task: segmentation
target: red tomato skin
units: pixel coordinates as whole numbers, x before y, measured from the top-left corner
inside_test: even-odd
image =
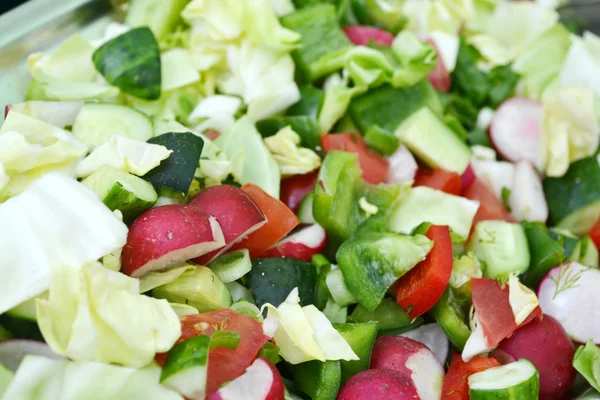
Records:
[[[459,195],[461,191],[461,177],[459,174],[439,168],[432,170],[421,168],[417,171],[415,179],[414,186],[425,186],[448,193],[454,195]]]
[[[251,318],[228,309],[221,309],[213,312],[188,315],[180,317],[182,333],[177,343],[199,335],[209,335],[218,330],[229,330],[239,333],[241,337],[236,349],[217,348],[210,350],[207,384],[207,396],[217,391],[222,384],[241,376],[257,357],[262,347],[270,339],[263,334],[262,325],[255,320]],[[156,360],[162,365],[166,359],[166,353],[157,354]]]
[[[432,225],[425,236],[434,241],[433,247],[426,259],[418,264],[396,282],[395,287],[396,299],[399,305],[408,310],[408,314],[411,318],[415,318],[423,314],[433,307],[442,295],[449,281],[452,270],[453,258],[449,227]]]
[[[509,222],[515,222],[515,221],[511,214],[507,211],[502,202],[485,182],[477,179],[475,179],[466,189],[463,193],[463,197],[467,198],[471,200],[476,200],[480,202],[480,206],[473,220],[472,229],[473,230],[478,222],[486,220],[501,220]]]
[[[455,353],[452,359],[450,367],[444,379],[442,391],[442,399],[447,400],[469,400],[469,394],[468,377],[473,374],[494,367],[500,366],[500,364],[496,359],[477,356],[465,364],[460,355]]]
[[[353,44],[363,46],[367,46],[372,42],[378,45],[385,46],[391,46],[395,36],[388,32],[375,27],[358,25],[354,25],[352,26],[347,26],[342,28],[344,32]]]
[[[272,197],[255,184],[245,184],[242,188],[256,204],[267,218],[267,223],[251,234],[245,239],[233,246],[230,250],[248,249],[251,257],[254,258],[258,257],[283,238],[297,226],[300,222],[297,216],[281,201]]]
[[[284,203],[295,213],[298,211],[300,204],[306,195],[312,191],[316,184],[318,176],[318,171],[317,171],[303,175],[297,175],[292,177],[286,178],[281,181],[280,200]]]
[[[362,172],[362,176],[365,181],[371,184],[378,184],[384,182],[387,176],[389,165],[388,161],[373,150],[369,148],[361,135],[355,132],[328,134],[321,137],[322,146],[325,152],[334,151],[344,151],[358,154],[358,159]]]

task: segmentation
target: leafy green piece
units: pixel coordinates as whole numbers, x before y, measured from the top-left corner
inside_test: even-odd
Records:
[[[108,82],[122,90],[123,92],[142,99],[153,100],[158,99],[161,94],[161,62],[159,46],[151,30],[146,27],[133,29],[107,42],[95,51],[92,57],[95,66]]]
[[[489,101],[489,106],[495,109],[503,102],[514,95],[515,89],[519,81],[519,77],[513,70],[511,64],[498,66],[489,71],[487,77],[490,84]]]
[[[480,107],[484,105],[491,89],[490,84],[485,73],[480,70],[477,66],[478,62],[482,57],[478,50],[473,46],[467,43],[465,39],[461,39],[455,70],[451,74],[453,90],[469,99],[476,107]]]
[[[600,391],[600,348],[594,344],[592,340],[590,340],[585,345],[581,345],[577,350],[573,359],[573,367],[584,376],[584,377],[594,389]]]
[[[509,204],[509,200],[511,193],[511,189],[507,188],[508,187],[503,187],[501,193],[501,198],[505,207],[507,211],[511,212],[511,209]]]

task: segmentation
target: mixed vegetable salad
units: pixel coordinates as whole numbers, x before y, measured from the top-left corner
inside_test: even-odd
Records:
[[[29,55],[31,82],[24,102],[8,105],[0,134],[0,317],[0,398],[4,400],[51,399],[338,400],[395,399],[600,399],[600,267],[600,166],[599,149],[600,38],[589,32],[578,35],[559,20],[558,3],[485,0],[132,0],[124,2],[125,20],[109,24],[102,39],[73,35],[51,51]]]

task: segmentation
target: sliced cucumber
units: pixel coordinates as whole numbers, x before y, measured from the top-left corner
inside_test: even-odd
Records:
[[[428,107],[424,107],[408,118],[395,132],[396,136],[419,158],[429,166],[433,168],[440,168],[460,174],[464,173],[470,162],[472,154],[468,146]]]
[[[147,27],[133,29],[107,42],[95,51],[92,57],[95,67],[111,85],[118,87],[123,92],[142,99],[155,100],[161,96],[161,63],[159,46],[151,30]]]
[[[210,339],[207,335],[201,335],[193,337],[175,345],[168,353],[167,358],[160,377],[161,384],[178,392],[190,399],[204,399],[206,393],[206,389],[208,366],[208,355]]]
[[[132,108],[125,106],[116,104],[96,103],[88,103],[83,106],[76,118],[72,128],[73,134],[79,139],[91,147],[99,146],[109,141],[113,135],[120,135],[135,140],[146,141],[152,137],[153,133],[152,123],[146,115]]]
[[[330,4],[320,4],[305,8],[284,16],[281,20],[282,25],[301,34],[301,42],[299,48],[292,53],[294,59],[298,68],[309,82],[313,82],[324,76],[343,68],[346,51],[353,46],[338,24],[335,6]]]
[[[520,359],[519,361],[501,366],[488,369],[484,371],[473,374],[468,378],[470,396],[471,400],[537,400],[539,395],[539,374],[534,365],[526,359]]]
[[[345,306],[357,303],[357,301],[353,294],[349,291],[345,283],[343,274],[341,270],[337,266],[333,265],[330,271],[326,277],[326,283],[330,293],[334,301],[341,306]]]
[[[175,133],[165,133],[159,136],[149,139],[148,143],[162,145],[174,152],[157,167],[143,177],[147,180],[154,186],[157,191],[171,190],[183,194],[187,194],[194,179],[195,172],[198,167],[204,143],[203,139],[189,132],[179,132]]]
[[[185,271],[181,276],[174,281],[156,288],[152,292],[153,297],[167,299],[169,302],[187,304],[196,308],[201,312],[213,311],[217,309],[229,307],[232,303],[232,296],[228,289],[209,268],[200,266],[192,270]]]
[[[600,216],[600,166],[596,157],[588,157],[571,164],[566,174],[559,178],[547,178],[542,182],[549,209],[549,225],[565,229],[581,237],[589,232]]]
[[[152,30],[157,39],[161,39],[166,35],[172,32],[181,20],[180,13],[191,0],[132,0],[128,7],[125,19],[125,23],[130,26],[136,27],[147,26]]]
[[[313,204],[314,192],[309,192],[304,198],[301,202],[297,214],[302,224],[312,224],[316,223],[313,214]]]
[[[485,264],[484,269],[484,276],[490,278],[506,280],[511,273],[521,274],[527,270],[530,264],[530,256],[527,239],[523,228],[520,224],[501,221],[489,220],[478,222],[468,245],[468,249],[473,251],[479,260]]]
[[[113,210],[121,210],[125,221],[131,221],[156,203],[158,196],[152,185],[148,182],[138,177],[120,170],[109,165],[105,165],[83,180],[82,184],[89,188],[97,194],[106,206]]]
[[[225,254],[210,264],[210,267],[215,274],[222,282],[227,283],[235,281],[247,274],[252,269],[252,263],[247,249],[240,250]]]

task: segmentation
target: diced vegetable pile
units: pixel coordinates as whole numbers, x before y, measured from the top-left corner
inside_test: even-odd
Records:
[[[575,24],[559,22],[558,2],[479,0],[132,0],[125,2],[125,20],[108,25],[104,38],[70,37],[53,50],[28,56],[32,81],[23,103],[8,105],[0,134],[0,287],[0,399],[335,400],[600,399],[600,221],[600,107],[600,38],[589,32],[577,35]]]

